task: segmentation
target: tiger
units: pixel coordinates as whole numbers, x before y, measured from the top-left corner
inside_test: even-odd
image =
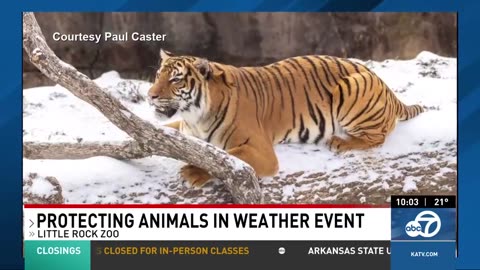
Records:
[[[239,67],[210,61],[204,58],[192,56],[177,56],[165,50],[160,50],[160,61],[153,84],[148,91],[148,99],[154,108],[154,112],[164,117],[180,116],[181,120],[167,124],[166,127],[174,128],[186,135],[197,137],[222,149],[250,165],[259,178],[277,175],[279,168],[279,163],[273,146],[280,143],[300,143],[323,144],[329,149],[335,152],[342,152],[352,150],[362,150],[381,146],[399,121],[411,119],[424,111],[421,105],[406,105],[399,100],[391,89],[372,71],[364,65],[353,60],[324,55],[312,55],[291,57],[268,65]],[[194,165],[185,165],[180,170],[181,175],[192,187],[201,187],[213,178],[210,173]]]

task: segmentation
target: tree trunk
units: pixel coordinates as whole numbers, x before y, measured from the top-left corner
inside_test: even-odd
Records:
[[[48,46],[32,12],[23,13],[23,46],[33,64],[44,74],[53,81],[66,88],[77,97],[93,106],[115,125],[135,140],[134,146],[125,157],[132,157],[141,152],[144,156],[159,155],[177,159],[204,169],[224,182],[227,189],[231,192],[235,203],[263,203],[263,198],[257,179],[253,170],[249,165],[224,151],[210,144],[196,138],[186,136],[175,130],[164,128],[157,128],[132,113],[117,100],[100,88],[97,84],[68,64],[60,60]],[[78,157],[87,155],[76,149],[71,148],[63,150]],[[103,150],[97,149],[89,154],[97,153],[106,154]],[[126,153],[110,153],[110,155],[121,157]],[[32,144],[26,144],[26,153],[32,148]],[[109,147],[114,152],[120,148]],[[36,152],[37,157],[43,155]],[[38,145],[37,150],[43,148]],[[49,157],[46,152],[44,156]]]

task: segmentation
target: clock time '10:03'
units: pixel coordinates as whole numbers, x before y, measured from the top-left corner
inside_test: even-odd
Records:
[[[399,206],[419,206],[419,199],[417,198],[396,198],[395,201],[398,207]]]

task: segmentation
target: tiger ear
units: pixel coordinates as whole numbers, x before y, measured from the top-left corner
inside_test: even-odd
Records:
[[[160,58],[162,61],[166,60],[174,55],[170,52],[162,49],[160,49],[160,54],[159,52]]]
[[[199,71],[199,73],[203,75],[205,79],[209,79],[211,74],[211,69],[208,60],[202,58],[198,58],[194,63],[194,67]]]

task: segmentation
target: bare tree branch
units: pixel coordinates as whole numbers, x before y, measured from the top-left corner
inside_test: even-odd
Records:
[[[151,156],[149,153],[143,151],[139,144],[134,141],[130,141],[117,144],[107,143],[51,143],[29,142],[25,142],[23,145],[23,157],[29,159],[83,159],[98,156],[106,156],[118,159],[136,159]]]
[[[23,46],[33,64],[45,75],[71,92],[77,97],[93,106],[103,114],[116,126],[125,132],[135,140],[139,149],[147,155],[160,155],[184,161],[204,169],[223,181],[234,198],[235,203],[263,203],[263,198],[254,170],[244,162],[229,155],[224,151],[212,145],[193,137],[187,137],[176,130],[155,128],[152,124],[146,122],[131,112],[117,100],[101,89],[97,84],[68,64],[60,60],[48,46],[33,13],[27,12],[23,14]]]

